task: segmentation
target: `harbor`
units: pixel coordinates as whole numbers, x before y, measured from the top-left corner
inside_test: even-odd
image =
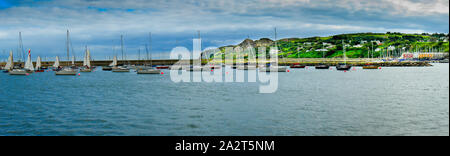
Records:
[[[359,68],[355,71],[351,70],[345,73],[311,68],[301,69],[293,69],[288,73],[280,73],[278,91],[272,94],[258,94],[258,83],[247,82],[239,83],[175,83],[170,80],[170,73],[166,71],[161,75],[138,75],[132,72],[126,73],[115,73],[99,70],[74,77],[58,77],[52,72],[36,73],[26,77],[18,77],[0,74],[0,135],[67,136],[77,135],[132,135],[169,136],[186,135],[192,136],[207,135],[275,135],[288,136],[297,135],[306,136],[329,135],[335,136],[350,135],[448,135],[449,64],[433,64],[429,67],[391,67],[380,70],[363,70]]]

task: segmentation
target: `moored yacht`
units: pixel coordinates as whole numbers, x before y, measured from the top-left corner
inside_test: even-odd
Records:
[[[70,46],[69,35],[69,30],[67,30],[67,39],[66,43],[67,51],[67,66],[63,68],[60,68],[59,65],[59,59],[57,59],[58,63],[58,68],[55,72],[55,75],[68,75],[75,76],[77,74],[77,70],[71,67],[70,67],[69,63],[70,57],[70,48],[69,50]],[[55,64],[56,66],[56,61]]]

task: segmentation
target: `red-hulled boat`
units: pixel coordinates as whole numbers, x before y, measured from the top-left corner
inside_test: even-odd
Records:
[[[169,69],[169,66],[157,66],[159,67],[155,67],[158,69]]]

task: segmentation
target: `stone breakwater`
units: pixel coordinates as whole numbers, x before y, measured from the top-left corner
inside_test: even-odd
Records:
[[[388,67],[420,67],[433,66],[427,61],[407,61],[397,62],[393,61],[387,62],[377,62],[376,60],[358,59],[348,59],[347,64],[355,66],[363,66],[368,64],[381,66]],[[320,64],[325,64],[333,66],[337,65],[345,61],[341,59],[285,59],[280,58],[278,61],[280,65],[286,65],[288,66],[295,63],[299,63],[303,65],[310,66],[314,66]],[[165,60],[153,60],[151,64],[154,65],[172,65],[178,62],[180,60],[167,59]],[[118,64],[142,65],[146,64],[150,65],[150,61],[138,60],[129,60],[125,61],[118,61]],[[91,65],[96,66],[107,66],[113,61],[109,60],[101,60],[99,61],[91,61]],[[55,63],[51,61],[49,62],[42,62],[43,67],[51,66]],[[60,66],[66,66],[69,62],[64,61],[60,62]],[[77,61],[74,63],[78,66],[82,66],[83,62]],[[188,61],[192,64],[193,60],[185,60],[183,64],[189,64]],[[221,64],[221,62],[217,62],[211,61],[210,64]],[[209,61],[206,60],[202,60],[202,63],[205,64]],[[6,64],[1,61],[0,66],[2,67]],[[251,61],[244,61],[245,63],[249,63]],[[241,62],[237,61],[239,63],[243,63]],[[16,65],[19,63],[15,63]]]

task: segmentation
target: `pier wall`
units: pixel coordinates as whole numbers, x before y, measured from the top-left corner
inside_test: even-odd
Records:
[[[347,64],[355,66],[363,66],[369,64],[383,66],[431,66],[430,62],[424,61],[414,61],[392,62],[378,62],[374,59],[347,59]],[[299,59],[293,58],[289,58],[283,59],[281,58],[278,60],[280,65],[290,65],[294,63],[299,63],[304,65],[313,66],[320,64],[327,64],[333,66],[345,61],[342,59],[325,59],[305,58]],[[150,61],[138,60],[129,60],[125,61],[118,61],[118,64],[144,65],[145,64],[150,65]],[[178,62],[180,60],[172,60],[169,59],[165,60],[153,60],[152,63],[154,65],[172,65]],[[98,61],[91,61],[91,66],[107,66],[113,61],[109,60],[102,60]],[[46,67],[47,66],[51,66],[55,63],[52,61],[48,61],[46,62],[42,62],[42,66]],[[60,64],[62,66],[71,65],[71,62],[61,61]],[[75,64],[78,66],[82,66],[84,62],[80,61],[76,61]],[[185,60],[183,64],[188,64],[187,62],[193,63],[193,60]],[[0,66],[3,66],[7,63],[1,61]],[[201,61],[205,64],[206,60]],[[220,64],[220,62],[215,62],[216,64]],[[16,65],[19,63],[15,63]]]

